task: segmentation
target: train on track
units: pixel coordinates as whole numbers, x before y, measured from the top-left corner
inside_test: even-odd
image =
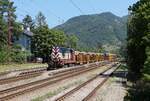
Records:
[[[116,61],[117,57],[117,55],[116,54],[106,53],[100,53],[88,52],[84,52],[76,51],[71,48],[59,47],[54,47],[53,46],[52,51],[50,58],[51,58],[49,62],[48,61],[48,66],[47,70],[50,70],[60,68],[64,66],[65,65],[69,66],[71,65],[84,64],[96,62],[105,61],[109,61],[111,62]]]

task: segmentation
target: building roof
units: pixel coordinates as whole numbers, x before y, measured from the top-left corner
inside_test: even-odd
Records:
[[[23,34],[24,34],[28,36],[33,36],[33,33],[31,31],[25,30],[24,29]]]

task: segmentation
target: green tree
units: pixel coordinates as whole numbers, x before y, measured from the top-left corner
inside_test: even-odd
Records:
[[[36,17],[36,25],[37,27],[48,26],[46,22],[46,18],[42,12],[41,13],[40,11]]]
[[[150,91],[150,0],[141,0],[134,4],[133,6],[129,7],[130,15],[128,23],[128,36],[127,45],[127,49],[129,72],[129,80],[134,81],[133,84],[128,91],[128,93],[126,97],[125,96],[125,101],[142,101],[142,100],[146,101],[150,101],[150,95],[149,97]]]
[[[6,45],[7,45],[7,34],[5,33],[6,25],[2,20],[2,18],[0,18],[0,49],[4,48],[2,47]]]
[[[72,34],[73,35],[68,35],[67,38],[67,42],[66,40],[67,47],[74,48],[72,49],[77,49],[77,43],[79,39],[78,39],[76,35]]]
[[[143,73],[146,74],[150,75],[150,47],[148,47],[147,46],[146,51],[147,58],[144,64],[144,66]]]
[[[21,23],[16,22],[16,19],[17,17],[15,13],[16,11],[16,7],[14,6],[14,2],[9,0],[3,0],[3,5],[2,3],[3,7],[2,5],[3,11],[2,15],[3,13],[3,19],[8,19],[6,20],[5,20],[7,24],[7,29],[6,27],[7,31],[7,32],[4,33],[9,33],[10,31],[11,35],[11,40],[12,42],[15,37],[15,40],[17,36],[18,37],[21,31]]]
[[[4,13],[6,13],[6,10],[5,3],[8,3],[6,1],[2,0],[0,0],[0,49],[2,49],[6,44],[7,46],[7,32],[6,34],[7,28],[6,30],[7,26],[6,27],[7,22],[4,20]]]
[[[32,43],[31,41],[32,45],[32,50],[33,54],[37,57],[42,57],[44,59],[43,62],[47,62],[50,57],[49,57],[51,53],[51,50],[53,46],[60,46],[64,45],[66,37],[64,33],[60,31],[51,30],[47,27],[43,26],[44,27],[39,27],[36,29],[35,29],[33,38],[32,39]]]
[[[150,10],[149,6],[150,4],[148,0],[140,0],[140,1],[133,5],[134,6],[129,7],[129,12],[130,10],[131,14],[128,21],[128,35],[127,42],[127,52],[128,56],[127,61],[130,68],[129,67],[129,71],[131,75],[130,77],[132,77],[139,78],[137,77],[141,76],[142,70],[143,69],[146,58],[146,52],[145,52],[147,45],[148,45],[146,41],[148,34],[148,24],[150,23],[149,14]]]
[[[96,52],[103,53],[105,50],[102,43],[100,42],[101,41],[97,42]]]
[[[1,63],[10,62],[12,60],[11,57],[11,53],[13,48],[8,48],[7,43],[8,45],[8,33],[11,32],[11,38],[12,40],[11,39],[12,43],[14,38],[15,40],[19,35],[19,34],[21,31],[21,23],[16,22],[16,14],[15,16],[16,7],[14,7],[14,2],[7,0],[0,0],[0,58],[1,62],[0,60]]]
[[[120,52],[118,52],[121,58],[125,61],[126,58],[127,60],[127,46],[126,42],[120,46],[119,51]]]
[[[26,15],[24,19],[23,18],[23,22],[22,22],[25,29],[28,27],[32,30],[34,29],[35,25],[35,24],[31,16],[30,15]]]

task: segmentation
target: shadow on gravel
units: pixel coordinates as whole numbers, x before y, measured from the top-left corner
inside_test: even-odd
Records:
[[[126,71],[116,71],[112,74],[112,78],[113,77],[126,78],[128,72]]]
[[[128,86],[126,85],[127,81],[127,78],[126,80],[127,74],[129,72],[125,71],[115,71],[112,75],[111,77],[115,77],[119,79],[115,80],[115,82],[116,82],[123,85],[124,87]]]

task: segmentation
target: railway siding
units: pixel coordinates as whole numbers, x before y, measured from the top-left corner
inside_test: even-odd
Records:
[[[69,91],[63,95],[61,95],[61,96],[57,98],[55,97],[47,101],[63,101],[61,100],[66,101],[78,101],[85,100],[85,101],[89,98],[86,96],[90,96],[88,94],[92,95],[90,93],[96,88],[103,83],[108,79],[108,75],[107,77],[103,77],[103,76],[98,75],[94,77],[86,82],[85,82],[77,87]],[[104,74],[111,75],[112,72],[118,68],[118,65],[117,67],[106,69],[108,70],[103,73]]]
[[[106,81],[105,85],[104,85],[99,89],[98,89],[94,95],[89,99],[87,100],[90,101],[124,101],[124,97],[127,93],[127,89],[126,88],[122,83],[122,78],[120,77],[112,77],[107,81]]]
[[[45,95],[50,94],[56,91],[57,91],[58,87],[63,87],[63,85],[68,85],[70,83],[74,82],[78,81],[76,82],[83,81],[82,83],[88,80],[98,74],[111,66],[111,64],[107,64],[107,65],[101,67],[94,70],[90,71],[86,73],[81,74],[77,76],[73,77],[67,79],[62,81],[55,84],[53,85],[55,85],[52,89],[50,86],[47,90],[47,92],[44,91],[45,93],[40,92],[40,96],[38,93],[38,96],[31,99],[35,99],[32,101],[43,101],[52,97],[53,98],[55,99],[55,97],[58,98],[56,97],[58,93],[58,97],[60,95],[63,95],[66,90],[69,91],[68,89],[70,89],[70,90],[75,87],[78,85],[76,85],[72,87],[67,87],[67,89],[63,90],[62,90],[56,94],[52,96],[47,97],[47,96]],[[35,94],[34,96],[36,96]],[[54,89],[56,90],[53,90]],[[41,98],[43,99],[40,99]]]
[[[23,85],[25,86],[20,85],[22,86],[12,88],[7,90],[3,92],[2,90],[1,93],[2,93],[1,96],[0,100],[1,98],[1,100],[5,99],[9,99],[16,96],[23,94],[27,92],[29,92],[36,89],[47,86],[47,85],[60,81],[69,77],[75,76],[81,73],[83,73],[97,68],[98,65],[92,64],[94,65],[90,65],[87,69],[87,67],[85,68],[81,68],[84,70],[75,71],[77,72],[74,71],[71,72],[73,73],[69,73],[68,72],[68,77],[65,73],[65,76],[61,75],[60,74],[61,78],[56,79],[55,77],[54,81],[48,81],[49,78],[45,79],[44,81],[46,81],[44,84],[43,80],[37,82],[39,82],[39,85],[36,81],[33,86],[33,83],[27,84]],[[10,94],[8,92],[12,92],[14,93],[10,93]],[[28,85],[30,86],[32,87],[28,87]],[[17,92],[14,92],[15,91],[17,90]],[[51,78],[50,78],[51,80],[53,79]],[[5,95],[2,95],[3,93]],[[75,72],[74,74],[73,72]],[[43,84],[40,84],[41,83]],[[7,91],[7,94],[6,93]]]
[[[74,66],[76,67],[64,68],[59,69],[46,72],[44,72],[41,76],[33,77],[35,78],[30,78],[22,80],[17,80],[17,82],[13,82],[1,85],[0,86],[0,90],[8,89],[14,87],[28,83],[34,82],[40,80],[48,78],[51,78],[55,75],[60,75],[68,71],[69,73],[70,70],[74,70],[82,67],[80,66]],[[89,66],[89,65],[93,65],[93,62],[92,64],[89,64],[87,65],[88,64],[81,66],[85,68]],[[99,65],[101,64],[96,64]]]

